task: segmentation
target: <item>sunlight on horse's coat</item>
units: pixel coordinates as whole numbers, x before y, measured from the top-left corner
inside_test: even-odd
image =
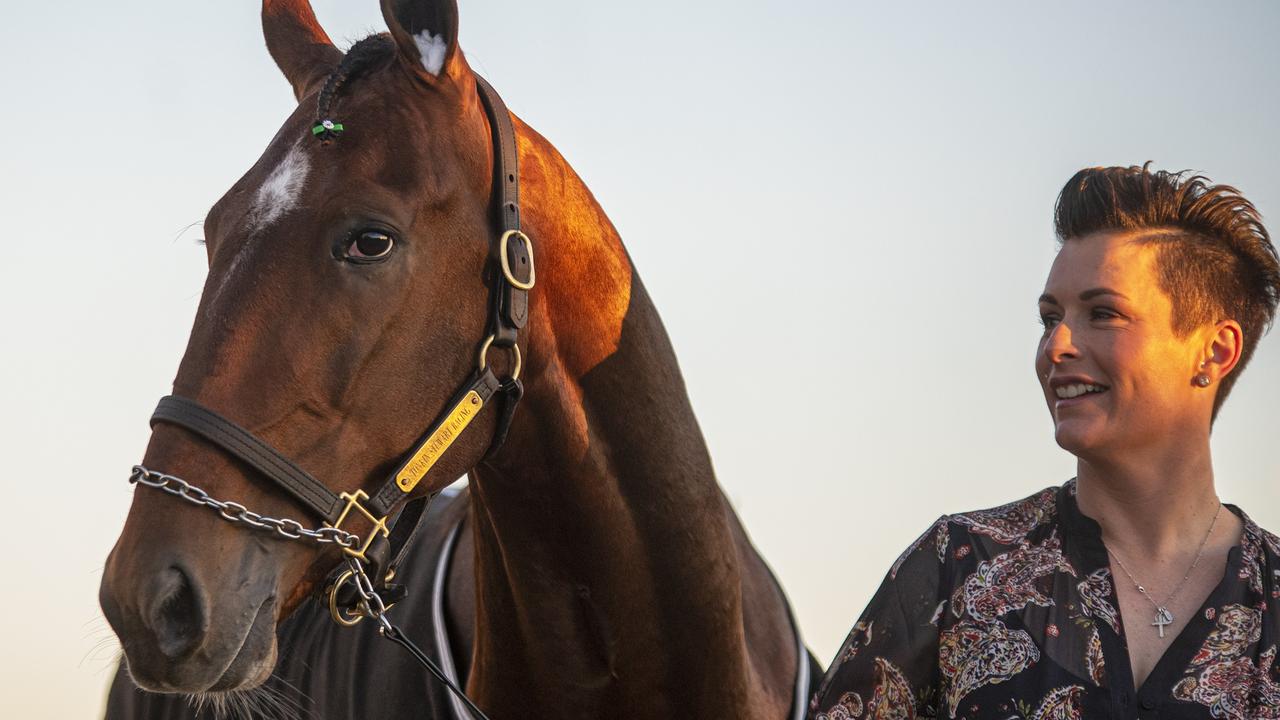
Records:
[[[632,269],[618,234],[583,183],[550,143],[521,123],[518,146],[521,174],[526,186],[554,188],[557,203],[552,207],[527,202],[523,211],[533,224],[555,239],[557,251],[542,256],[548,270],[544,293],[548,313],[557,329],[557,352],[570,376],[576,381],[617,351],[631,296]]]
[[[443,67],[448,45],[443,34],[433,35],[425,30],[413,37],[420,54],[423,67],[433,75],[438,75]]]

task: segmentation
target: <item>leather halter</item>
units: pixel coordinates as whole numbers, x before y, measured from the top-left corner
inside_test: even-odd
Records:
[[[501,447],[524,388],[519,380],[520,356],[517,336],[528,320],[528,293],[535,281],[531,239],[521,230],[516,135],[510,114],[497,92],[477,74],[475,80],[493,138],[493,180],[494,220],[499,232],[489,243],[487,276],[490,292],[486,338],[480,344],[477,368],[458,390],[429,429],[371,496],[363,491],[335,493],[293,461],[238,424],[188,398],[170,395],[161,399],[151,419],[152,427],[161,422],[179,426],[200,436],[253,468],[334,528],[339,528],[355,514],[363,516],[374,526],[358,548],[343,548],[345,553],[371,566],[370,578],[395,601],[398,588],[385,586],[422,518],[429,496],[411,501],[391,529],[386,520],[470,422],[497,395],[501,404],[499,418],[486,457]],[[514,354],[515,364],[510,377],[499,380],[486,360],[491,347],[507,348]],[[351,594],[337,605],[350,609],[359,600]],[[330,592],[341,589],[338,582]],[[342,621],[335,609],[335,620]]]

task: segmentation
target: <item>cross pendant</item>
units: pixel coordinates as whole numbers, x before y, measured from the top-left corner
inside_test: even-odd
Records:
[[[1173,623],[1174,619],[1170,611],[1164,607],[1157,607],[1154,622],[1151,623],[1152,627],[1157,625],[1160,639],[1165,637],[1165,627]]]

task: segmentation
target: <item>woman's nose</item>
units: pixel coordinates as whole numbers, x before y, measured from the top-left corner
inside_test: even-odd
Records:
[[[1066,323],[1058,322],[1049,332],[1044,341],[1043,350],[1045,357],[1050,363],[1058,363],[1065,359],[1077,357],[1078,352],[1074,344],[1071,331]]]

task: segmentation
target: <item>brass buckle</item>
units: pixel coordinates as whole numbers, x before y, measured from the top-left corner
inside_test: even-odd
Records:
[[[366,553],[380,534],[383,538],[389,536],[389,530],[386,524],[386,517],[377,517],[361,504],[361,501],[368,499],[368,495],[362,490],[356,490],[355,494],[344,492],[339,495],[347,503],[335,522],[328,526],[341,529],[342,524],[348,517],[353,508],[357,510],[374,525],[363,544],[358,550],[343,548],[344,553],[363,562],[367,562]]]
[[[501,237],[500,241],[499,254],[502,271],[507,281],[516,288],[527,291],[533,288],[536,280],[535,266],[531,240],[521,230],[508,230]],[[514,236],[518,236],[523,239],[528,255],[530,267],[529,272],[529,279],[526,283],[519,281],[514,275],[507,256],[507,247],[509,239]]]

